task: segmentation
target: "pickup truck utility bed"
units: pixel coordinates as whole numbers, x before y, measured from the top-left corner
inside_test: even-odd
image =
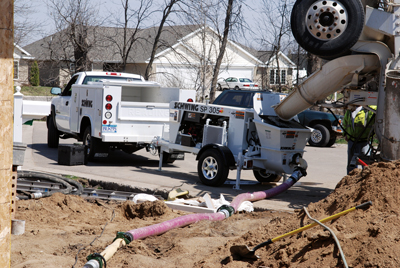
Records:
[[[89,161],[96,156],[105,156],[110,148],[116,148],[131,153],[149,145],[155,136],[161,136],[165,125],[169,120],[169,102],[174,101],[186,101],[194,96],[194,91],[184,90],[176,88],[161,88],[158,83],[145,81],[139,76],[135,75],[115,73],[116,75],[108,76],[104,73],[97,73],[91,76],[91,72],[79,73],[84,76],[72,77],[70,82],[60,95],[52,100],[51,113],[48,117],[48,147],[58,147],[59,138],[73,137],[87,145],[86,153]],[[71,83],[73,81],[79,83]]]

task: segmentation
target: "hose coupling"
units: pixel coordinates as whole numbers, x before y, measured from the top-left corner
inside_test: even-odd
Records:
[[[224,205],[220,206],[217,210],[217,212],[221,212],[225,214],[225,218],[229,218],[231,216],[235,213],[235,211],[233,207],[228,205]]]
[[[295,167],[294,171],[290,177],[292,179],[296,182],[298,182],[301,177],[302,179],[302,177],[307,175],[307,173],[305,169],[301,167]]]
[[[133,235],[127,232],[126,233],[122,232],[117,232],[115,239],[114,238],[113,242],[117,239],[123,239],[125,241],[126,245],[130,243],[133,239]]]
[[[97,268],[103,268],[103,264],[104,266],[104,268],[106,268],[106,261],[104,257],[101,254],[97,253],[92,253],[94,254],[90,254],[87,258],[88,264],[87,262],[85,266],[90,267]],[[86,266],[89,264],[91,264],[91,266]],[[94,263],[94,267],[93,265]],[[96,262],[98,263],[95,263]],[[96,265],[97,264],[99,265]]]
[[[43,194],[41,192],[38,192],[30,194],[30,198],[33,199],[39,199],[43,197]]]

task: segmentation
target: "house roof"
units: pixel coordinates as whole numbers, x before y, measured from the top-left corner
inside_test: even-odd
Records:
[[[96,46],[91,49],[89,53],[90,60],[94,62],[103,62],[116,63],[121,62],[121,54],[117,45],[123,44],[123,29],[114,27],[90,27],[89,32],[89,41],[96,40]],[[67,38],[65,31],[61,31],[43,38],[24,47],[24,49],[29,51],[39,60],[49,60],[53,59],[62,60],[66,60],[66,54],[73,59],[73,52],[71,46],[66,48]],[[202,25],[179,25],[175,26],[164,26],[160,39],[156,55],[160,55],[177,45],[183,40],[187,39],[201,29]],[[138,41],[134,43],[129,55],[127,63],[145,63],[150,57],[154,39],[158,31],[158,27],[149,27],[151,28],[140,29],[137,35]],[[230,44],[235,47],[260,64],[264,63],[263,56],[266,59],[264,52],[260,52],[254,49],[245,46],[239,43],[229,40]],[[216,34],[218,34],[211,27],[207,27]],[[134,31],[134,29],[129,29],[129,31]]]
[[[123,44],[123,29],[111,27],[91,27],[89,30],[89,40],[96,40],[96,46],[91,49],[89,53],[89,58],[95,62],[121,62],[121,54],[118,45]],[[67,53],[64,53],[63,48],[66,46],[60,43],[67,42],[67,38],[62,31],[46,37],[24,47],[24,49],[28,50],[40,60],[49,60],[53,58],[64,59],[61,55],[73,55],[72,51],[72,47],[66,49]],[[151,27],[144,29],[140,29],[137,35],[137,40],[132,47],[131,51],[129,52],[128,63],[144,63],[150,57],[154,39],[158,31],[158,27]],[[160,39],[157,53],[171,47],[178,42],[178,40],[186,36],[199,28],[199,25],[182,25],[178,26],[164,26]],[[54,47],[53,52],[49,48],[50,45]],[[134,31],[134,29],[129,29],[129,31]],[[115,42],[117,39],[117,45]]]
[[[34,57],[29,53],[18,45],[14,43],[14,47],[13,58],[16,59],[34,59]]]

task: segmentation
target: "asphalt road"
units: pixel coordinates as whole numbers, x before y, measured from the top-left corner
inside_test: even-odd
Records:
[[[158,156],[154,156],[142,149],[130,155],[119,151],[111,152],[108,157],[94,162],[90,162],[86,165],[66,166],[58,164],[58,149],[47,148],[47,130],[45,122],[34,121],[33,126],[23,125],[23,143],[27,144],[24,161],[23,170],[32,170],[58,174],[65,174],[78,176],[89,179],[112,182],[122,185],[153,190],[164,190],[168,191],[178,186],[183,190],[188,190],[191,196],[202,196],[207,192],[214,198],[218,198],[222,193],[226,200],[230,201],[236,196],[241,193],[260,191],[268,189],[275,186],[261,184],[256,181],[251,171],[242,171],[241,177],[243,184],[240,186],[241,190],[233,190],[236,177],[236,170],[230,171],[227,183],[220,187],[211,187],[203,185],[197,177],[197,162],[194,155],[185,154],[185,161],[176,161],[172,164],[165,165],[161,171],[158,170]],[[304,157],[308,164],[307,176],[302,179],[287,191],[269,199],[254,202],[254,207],[258,208],[285,211],[292,211],[306,206],[311,202],[316,202],[325,197],[334,189],[336,185],[346,174],[346,145],[335,145],[329,148],[306,147]],[[60,140],[60,144],[72,144],[78,142],[73,139]]]

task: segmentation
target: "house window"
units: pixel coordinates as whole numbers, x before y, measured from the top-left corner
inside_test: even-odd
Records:
[[[281,82],[282,84],[286,84],[286,70],[281,70]]]
[[[281,81],[281,84],[286,84],[286,70],[270,70],[270,84],[272,85],[276,85],[280,83]]]
[[[271,85],[275,84],[275,70],[270,70],[270,83]]]
[[[19,61],[14,61],[13,69],[14,73],[13,76],[14,80],[20,79],[19,78]]]

